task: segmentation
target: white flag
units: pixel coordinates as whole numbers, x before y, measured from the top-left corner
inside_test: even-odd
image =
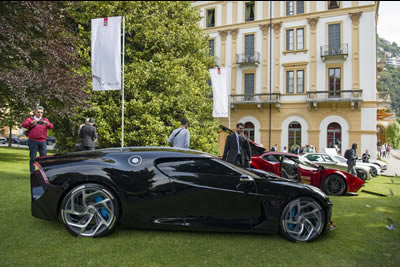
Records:
[[[121,90],[121,17],[109,17],[107,18],[91,19],[91,58],[93,90]]]
[[[208,70],[210,71],[210,73],[213,91],[213,117],[228,117],[228,94],[227,89],[226,72],[226,68],[216,68]]]

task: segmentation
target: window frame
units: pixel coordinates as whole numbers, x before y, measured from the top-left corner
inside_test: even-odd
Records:
[[[205,24],[206,28],[211,28],[216,27],[216,7],[208,7],[210,8],[206,8],[205,11]],[[212,11],[210,10],[214,10],[214,25],[210,26],[208,24],[208,11]]]
[[[303,2],[303,13],[298,13],[297,10],[298,12],[297,8],[298,10],[297,2],[300,2],[298,1],[284,1],[284,10],[285,16],[290,16],[301,15],[305,14],[306,9],[306,5],[307,1],[300,1]],[[289,3],[292,2],[293,4],[293,14],[287,14],[287,7],[288,3]]]
[[[332,2],[330,1],[326,1],[326,10],[331,10],[338,9],[342,8],[343,7],[343,3],[342,2],[344,1],[335,1],[338,2],[339,6],[336,8],[332,8],[330,9],[329,6],[329,2]]]
[[[253,85],[253,95],[256,94],[256,70],[247,70],[242,72],[242,82],[243,94],[246,94],[246,84],[245,79],[246,75],[251,74],[255,75],[254,76]],[[253,97],[245,97],[245,101],[250,101],[254,99],[254,95]]]
[[[216,42],[216,38],[214,37],[215,38],[210,38],[208,39],[209,47],[210,49],[210,41],[213,41],[214,45],[213,43],[213,52],[212,54],[210,50],[210,56],[216,57],[215,56],[215,51],[216,53],[215,49],[216,45],[215,47]]]
[[[245,1],[244,4],[244,9],[243,7],[244,12],[243,19],[244,17],[244,22],[249,22],[256,21],[256,1]],[[254,11],[253,9],[254,15],[254,19],[252,20],[247,20],[246,15],[247,6],[249,3],[253,3],[254,7]]]
[[[291,53],[295,54],[301,52],[306,53],[308,52],[307,45],[307,39],[306,35],[307,31],[307,26],[305,25],[300,25],[302,26],[291,27],[285,28],[284,35],[284,51],[282,52],[285,56],[287,53]],[[288,50],[288,46],[287,40],[288,36],[287,32],[289,31],[293,31],[293,50]],[[298,31],[300,31],[300,29],[303,33],[303,40],[302,45],[303,43],[303,48],[301,49],[298,48]]]
[[[325,64],[326,72],[326,86],[327,98],[329,98],[329,94],[331,93],[329,89],[330,89],[329,84],[329,69],[340,68],[341,70],[341,79],[340,83],[341,89],[339,90],[344,90],[344,77],[345,79],[344,70],[344,63],[332,63],[330,64]],[[340,95],[336,98],[341,98],[341,95]]]
[[[282,95],[305,95],[307,90],[306,91],[307,85],[307,72],[308,62],[295,62],[293,63],[288,63],[282,64],[282,65],[284,69],[284,86],[285,94]],[[287,73],[293,71],[293,91],[292,93],[288,92],[287,75]],[[302,92],[298,92],[298,76],[297,72],[301,72],[299,71],[303,72],[303,88]]]

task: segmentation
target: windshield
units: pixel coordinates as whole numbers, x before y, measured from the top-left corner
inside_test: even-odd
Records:
[[[302,157],[297,158],[299,159],[300,164],[304,165],[311,168],[318,168],[318,166],[317,166],[307,159],[308,158]]]

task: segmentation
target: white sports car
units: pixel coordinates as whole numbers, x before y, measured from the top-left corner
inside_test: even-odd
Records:
[[[356,162],[356,166],[360,166],[369,167],[370,169],[370,173],[372,177],[374,177],[381,174],[381,168],[377,165],[370,163],[365,163],[361,161],[357,160]],[[343,163],[347,164],[347,159],[341,156],[337,155],[333,156],[332,156],[335,160]]]

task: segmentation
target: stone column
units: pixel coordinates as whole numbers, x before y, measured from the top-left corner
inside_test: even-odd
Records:
[[[221,19],[222,26],[226,25],[227,23],[227,3],[225,0],[222,5],[222,21]]]
[[[230,30],[232,39],[232,45],[231,56],[232,60],[231,77],[231,94],[237,94],[236,86],[237,74],[236,54],[237,52],[237,41],[238,29],[232,29],[234,30]]]
[[[274,75],[274,85],[273,92],[275,93],[279,93],[280,91],[280,32],[282,24],[282,22],[278,22],[273,24],[274,34],[274,67],[273,71]]]
[[[261,70],[262,84],[262,88],[261,93],[268,93],[268,42],[269,24],[263,24],[258,26],[262,29],[262,38],[263,36],[262,43],[262,50],[261,48],[262,53],[261,58],[262,56],[262,66]]]
[[[349,13],[349,15],[352,21],[352,73],[353,79],[352,88],[353,90],[360,89],[360,58],[359,60],[360,54],[360,34],[359,29],[360,19],[362,12],[358,12],[354,13]]]
[[[221,67],[225,67],[226,55],[226,40],[227,32],[226,30],[224,31],[219,31],[219,32],[221,39],[221,56],[220,61]]]
[[[315,17],[313,18],[308,18],[307,20],[310,26],[310,72],[310,86],[309,90],[312,91],[316,91],[317,73],[317,42],[316,37],[317,23],[319,19],[319,17]]]

